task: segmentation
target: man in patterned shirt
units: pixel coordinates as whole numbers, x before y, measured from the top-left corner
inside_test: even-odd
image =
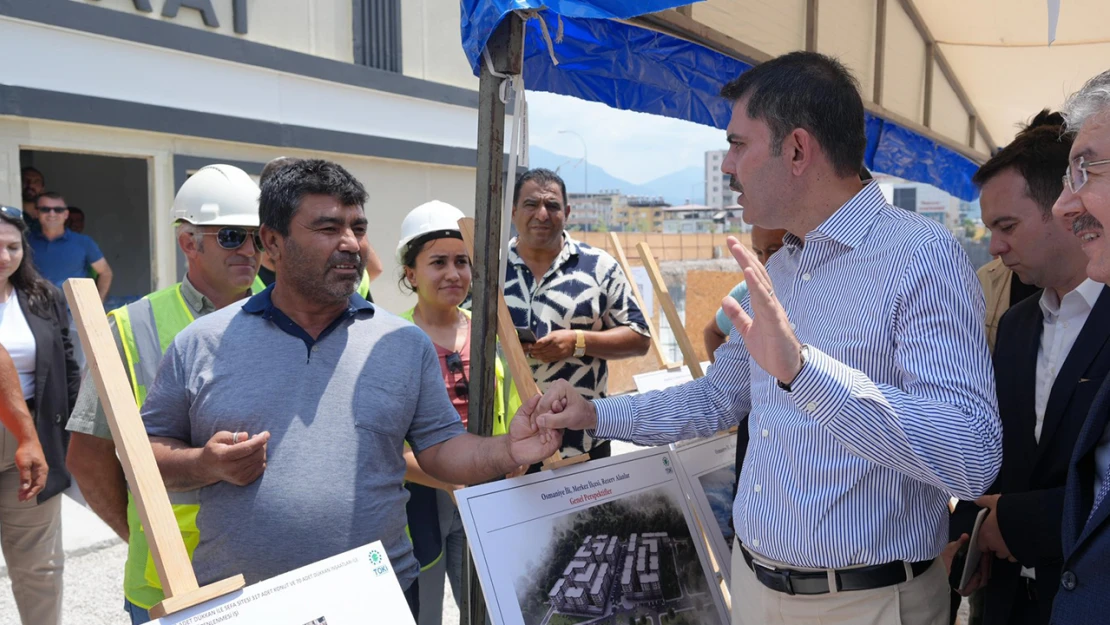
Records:
[[[570,212],[564,180],[548,169],[533,169],[519,176],[514,189],[512,219],[519,236],[510,241],[505,283],[505,299],[516,327],[529,329],[537,339],[534,344],[524,343],[536,381],[543,392],[554,380],[566,380],[584,397],[591,399],[605,397],[607,393],[607,360],[645,355],[650,345],[650,336],[644,316],[631,292],[627,278],[616,260],[605,252],[575,240],[564,232],[564,223]],[[592,458],[609,457],[609,442],[594,441],[588,434],[568,431],[564,436],[562,454],[566,457],[588,452]]]

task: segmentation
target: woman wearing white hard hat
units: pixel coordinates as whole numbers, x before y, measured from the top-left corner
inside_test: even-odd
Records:
[[[401,315],[425,331],[434,343],[448,394],[465,425],[467,420],[470,367],[470,313],[459,307],[468,295],[471,283],[471,264],[458,227],[458,220],[465,215],[454,206],[440,201],[431,201],[412,210],[402,223],[397,259],[402,268],[401,287],[417,295],[417,306]],[[456,602],[460,604],[463,551],[465,536],[460,516],[451,492],[460,487],[439,482],[421,471],[411,451],[406,451],[408,489],[411,495],[408,508],[410,534],[422,570],[419,581],[420,601],[420,625],[439,625],[442,615],[444,572],[450,581]],[[508,428],[507,415],[513,415],[520,404],[515,388],[511,388],[506,411],[502,397],[503,369],[501,363],[496,363],[498,390],[495,396],[494,435],[504,434]]]

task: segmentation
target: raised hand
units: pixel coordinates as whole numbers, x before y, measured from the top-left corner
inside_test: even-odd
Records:
[[[749,316],[734,298],[726,296],[722,302],[722,308],[744,340],[746,349],[759,366],[782,383],[791,384],[802,368],[801,345],[794,332],[784,309],[775,296],[774,287],[766,270],[753,253],[733,237],[728,237],[728,246],[734,257],[743,269],[749,290],[753,316]]]

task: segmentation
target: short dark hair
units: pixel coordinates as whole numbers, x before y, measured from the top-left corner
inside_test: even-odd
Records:
[[[51,199],[60,200],[64,203],[65,199],[61,193],[54,191],[45,191],[36,196],[36,203],[38,199],[45,198]]]
[[[1051,219],[1053,205],[1063,190],[1063,177],[1069,162],[1069,155],[1074,138],[1073,134],[1065,132],[1065,123],[1062,114],[1044,109],[1039,113],[1017,134],[1012,142],[994,154],[975,174],[972,180],[979,188],[1008,168],[1015,168],[1025,181],[1027,195],[1040,206],[1044,220]]]
[[[36,173],[45,181],[45,177],[40,170],[32,166],[25,166],[21,168],[21,177],[26,174],[31,172]]]
[[[723,87],[719,95],[734,103],[747,96],[746,112],[750,118],[764,121],[771,129],[771,154],[780,154],[785,137],[796,128],[804,129],[814,136],[838,174],[843,177],[858,176],[866,147],[864,110],[858,83],[846,67],[834,58],[814,52],[793,52],[757,65]]]
[[[265,165],[260,174],[260,185],[270,178],[279,170],[300,160],[302,160],[294,157],[282,156],[271,160]]]
[[[321,159],[302,159],[279,168],[262,184],[259,208],[260,223],[284,236],[288,236],[293,215],[306,195],[316,194],[334,197],[345,206],[363,206],[369,197],[366,190],[358,180],[339,164]]]
[[[529,170],[518,176],[514,187],[513,196],[513,206],[517,204],[523,185],[530,181],[535,182],[542,186],[546,186],[552,183],[559,184],[565,208],[569,203],[565,182],[558,174],[551,170],[543,168],[536,168]]]

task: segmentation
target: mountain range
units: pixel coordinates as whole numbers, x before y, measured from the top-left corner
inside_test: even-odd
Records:
[[[638,196],[661,196],[667,202],[673,205],[689,203],[704,204],[704,169],[700,167],[690,167],[652,180],[641,184],[635,184],[611,175],[601,167],[590,164],[587,171],[590,192],[596,192],[603,189],[614,189],[625,195]],[[569,193],[580,193],[585,191],[582,158],[558,154],[535,146],[529,146],[529,163],[532,168],[541,167],[557,171],[564,179]]]

